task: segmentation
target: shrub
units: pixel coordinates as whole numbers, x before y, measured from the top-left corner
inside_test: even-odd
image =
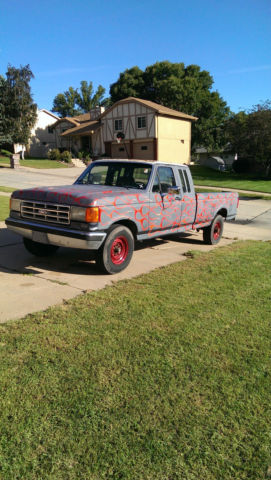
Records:
[[[12,156],[12,152],[9,151],[5,149],[1,149],[0,152],[0,154],[4,156],[8,156],[8,158],[11,154]]]
[[[59,149],[51,149],[50,151],[49,149],[48,155],[48,159],[53,160],[60,160],[60,153]]]
[[[248,158],[240,158],[233,162],[232,167],[235,173],[248,173],[251,169],[251,160]]]
[[[89,154],[85,155],[84,159],[84,163],[87,165],[91,162],[91,158]]]
[[[66,163],[71,163],[72,156],[70,152],[66,150],[67,151],[62,152],[60,156],[61,160],[65,162]]]

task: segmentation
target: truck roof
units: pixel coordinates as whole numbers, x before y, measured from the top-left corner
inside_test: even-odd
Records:
[[[110,161],[114,162],[115,161],[125,163],[139,163],[148,165],[150,164],[152,165],[167,166],[171,165],[176,166],[188,167],[188,165],[183,163],[173,163],[160,162],[153,160],[148,160],[132,159],[106,158],[100,158],[91,163],[98,162],[106,161],[112,162]]]

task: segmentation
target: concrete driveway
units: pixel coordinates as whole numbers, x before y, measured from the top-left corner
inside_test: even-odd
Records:
[[[128,268],[119,274],[112,276],[100,274],[89,252],[60,248],[55,256],[39,259],[33,256],[26,251],[22,243],[21,237],[7,230],[3,221],[0,225],[0,322],[23,317],[24,315],[38,311],[62,302],[87,291],[96,290],[119,280],[131,278],[137,275],[149,272],[153,269],[159,267],[185,259],[188,251],[195,250],[208,251],[216,247],[204,245],[202,241],[202,232],[154,240],[137,245],[133,258]],[[218,246],[226,245],[237,239],[271,240],[271,201],[263,200],[240,200],[238,216],[235,222],[225,223],[223,239]],[[65,169],[65,171],[44,173],[42,179],[40,173],[25,171],[20,177],[20,185],[14,184],[18,181],[15,174],[8,180],[2,176],[0,170],[0,185],[28,187],[38,184],[36,174],[43,185],[69,184],[76,178],[82,169]]]

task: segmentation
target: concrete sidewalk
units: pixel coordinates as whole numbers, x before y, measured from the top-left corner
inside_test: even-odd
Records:
[[[38,258],[33,256],[26,251],[20,237],[4,228],[0,229],[0,323],[5,321],[22,317],[29,313],[33,313],[74,297],[87,291],[100,289],[122,279],[128,279],[149,272],[153,269],[186,259],[187,252],[191,250],[200,250],[206,252],[216,247],[204,245],[202,241],[202,233],[196,233],[192,235],[186,234],[179,238],[175,236],[167,239],[158,239],[138,244],[134,253],[132,261],[126,270],[114,276],[101,274],[97,268],[88,251],[60,248],[54,257]],[[219,245],[226,245],[230,243],[231,239],[222,239]]]

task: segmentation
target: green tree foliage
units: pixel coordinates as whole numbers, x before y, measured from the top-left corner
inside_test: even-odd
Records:
[[[92,82],[81,81],[79,90],[69,86],[69,89],[63,93],[59,93],[53,100],[53,111],[57,113],[62,117],[70,116],[72,117],[80,114],[89,112],[91,108],[98,106],[105,105],[108,103],[108,99],[104,98],[105,92],[105,88],[99,85],[95,93],[94,91]]]
[[[238,153],[238,156],[248,160],[254,169],[259,169],[263,170],[267,176],[271,174],[271,101],[267,100],[266,102],[255,106],[247,112],[240,112],[229,119],[225,127],[225,131],[233,152]]]
[[[144,72],[136,66],[121,73],[117,82],[113,83],[110,88],[111,101],[114,102],[130,96],[146,99],[196,117],[199,119],[192,127],[192,147],[200,146],[204,146],[211,151],[215,150],[219,151],[225,142],[223,131],[220,127],[229,116],[230,112],[225,101],[222,99],[217,91],[212,91],[213,79],[208,71],[202,70],[196,65],[190,65],[186,67],[183,63],[172,63],[167,61],[163,61],[147,67]]]
[[[53,107],[52,111],[56,112],[57,113],[62,117],[70,116],[71,117],[77,115],[81,113],[76,106],[77,95],[77,91],[72,87],[69,87],[69,89],[63,93],[60,93],[54,98],[53,103]]]
[[[37,116],[37,106],[33,101],[31,93],[30,81],[34,76],[29,65],[23,66],[16,68],[9,65],[6,74],[6,78],[1,77],[0,82],[0,143],[19,143],[25,145],[27,144],[31,133],[31,130],[35,124]]]
[[[0,75],[0,145],[12,143],[12,139],[10,134],[7,129],[6,109],[7,87],[7,83],[4,77]]]

